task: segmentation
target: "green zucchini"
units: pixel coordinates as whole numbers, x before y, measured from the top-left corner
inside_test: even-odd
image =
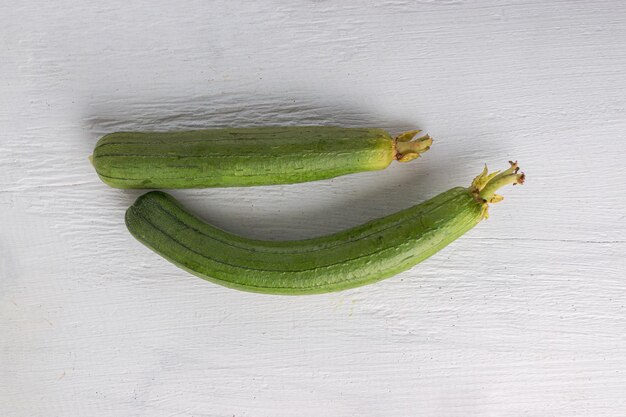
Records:
[[[423,203],[393,214],[338,233],[306,240],[284,241],[253,240],[227,232],[204,222],[187,211],[171,195],[156,191],[143,194],[126,212],[126,225],[133,236],[160,255],[182,268],[202,278],[224,286],[252,292],[293,295],[321,293],[336,291],[372,283],[391,276],[409,268],[432,255],[465,233],[486,217],[488,204],[503,199],[494,193],[500,186],[523,182],[524,174],[518,174],[517,164],[513,162],[511,168],[501,173],[488,174],[486,168],[473,182],[470,188],[453,188]]]
[[[295,183],[325,179],[351,173],[385,169],[394,159],[403,162],[414,159],[429,148],[433,140],[427,135],[416,137],[420,130],[409,131],[393,138],[383,129],[318,127],[274,127],[217,129],[173,132],[121,132],[109,134],[99,140],[90,159],[99,177],[108,185],[118,188],[188,188],[248,186]]]

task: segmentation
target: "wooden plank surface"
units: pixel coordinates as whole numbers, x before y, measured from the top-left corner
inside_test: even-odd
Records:
[[[626,414],[626,137],[626,3],[619,1],[270,1],[258,2],[95,2],[2,2],[0,6],[0,407],[3,416],[381,416],[616,416]],[[204,218],[228,230],[253,237],[279,239],[310,237],[332,232],[405,208],[456,185],[467,185],[486,163],[494,170],[517,158],[528,177],[526,186],[504,189],[505,201],[491,208],[491,218],[418,267],[378,284],[339,293],[297,298],[240,293],[210,284],[181,271],[136,242],[124,228],[123,213],[141,192],[110,189],[99,181],[86,159],[100,135],[117,130],[162,130],[279,124],[323,124],[382,127],[394,132],[420,127],[436,138],[432,150],[418,161],[386,170],[306,184],[239,189],[181,190],[172,193]]]

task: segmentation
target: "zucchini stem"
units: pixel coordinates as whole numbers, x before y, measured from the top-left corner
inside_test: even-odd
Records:
[[[433,142],[431,137],[426,134],[422,136],[415,138],[422,130],[413,130],[401,134],[396,137],[393,143],[394,149],[394,158],[400,162],[408,162],[418,157],[423,153],[429,150]]]
[[[488,182],[486,186],[479,192],[479,196],[484,200],[489,201],[496,195],[495,192],[500,188],[506,185],[511,184],[515,185],[517,184],[521,184],[524,182],[525,176],[523,173],[519,174],[514,173],[514,174],[505,175],[498,178],[495,178]]]
[[[512,166],[503,172],[497,172],[489,174],[486,166],[481,174],[475,178],[470,189],[479,203],[483,203],[483,217],[488,218],[488,203],[496,203],[504,199],[501,195],[496,194],[497,190],[504,186],[511,184],[515,185],[524,183],[525,177],[525,173],[519,173],[519,167],[517,162],[508,161]]]

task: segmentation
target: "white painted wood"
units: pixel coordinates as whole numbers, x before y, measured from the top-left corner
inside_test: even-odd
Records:
[[[3,1],[0,5],[0,406],[2,416],[312,416],[617,416],[626,414],[626,189],[624,159],[626,152],[626,3],[619,1],[291,1],[274,0],[261,2]],[[110,189],[98,180],[86,158],[102,134],[123,129],[172,129],[269,124],[329,124],[385,127],[395,132],[421,126],[436,138],[435,146],[423,159],[381,172],[349,176],[316,183],[245,189],[178,191],[174,194],[208,220],[236,233],[275,239],[308,237],[338,230],[404,208],[455,185],[466,185],[486,161],[493,168],[505,167],[507,159],[518,159],[529,177],[526,185],[505,190],[506,201],[492,208],[492,217],[437,255],[412,270],[379,284],[334,294],[295,298],[240,293],[207,283],[172,266],[135,241],[124,228],[123,212],[141,192]]]

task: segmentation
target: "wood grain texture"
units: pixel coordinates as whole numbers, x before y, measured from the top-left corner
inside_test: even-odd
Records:
[[[626,193],[624,159],[626,151],[626,3],[619,1],[414,1],[349,2],[271,0],[263,2],[0,2],[0,214],[0,407],[4,416],[351,416],[571,416],[617,416],[626,411]],[[505,201],[492,208],[490,219],[420,266],[379,284],[340,293],[300,298],[246,294],[212,285],[185,273],[148,251],[126,232],[122,214],[141,192],[110,189],[100,182],[86,159],[100,135],[117,130],[164,130],[271,124],[373,126],[396,132],[421,127],[436,139],[433,149],[419,162],[316,183],[248,189],[179,190],[173,194],[202,217],[233,232],[269,239],[302,238],[333,232],[403,208],[451,187],[468,184],[486,161],[492,169],[505,166],[508,159],[518,159],[529,177],[526,185],[505,190]]]

